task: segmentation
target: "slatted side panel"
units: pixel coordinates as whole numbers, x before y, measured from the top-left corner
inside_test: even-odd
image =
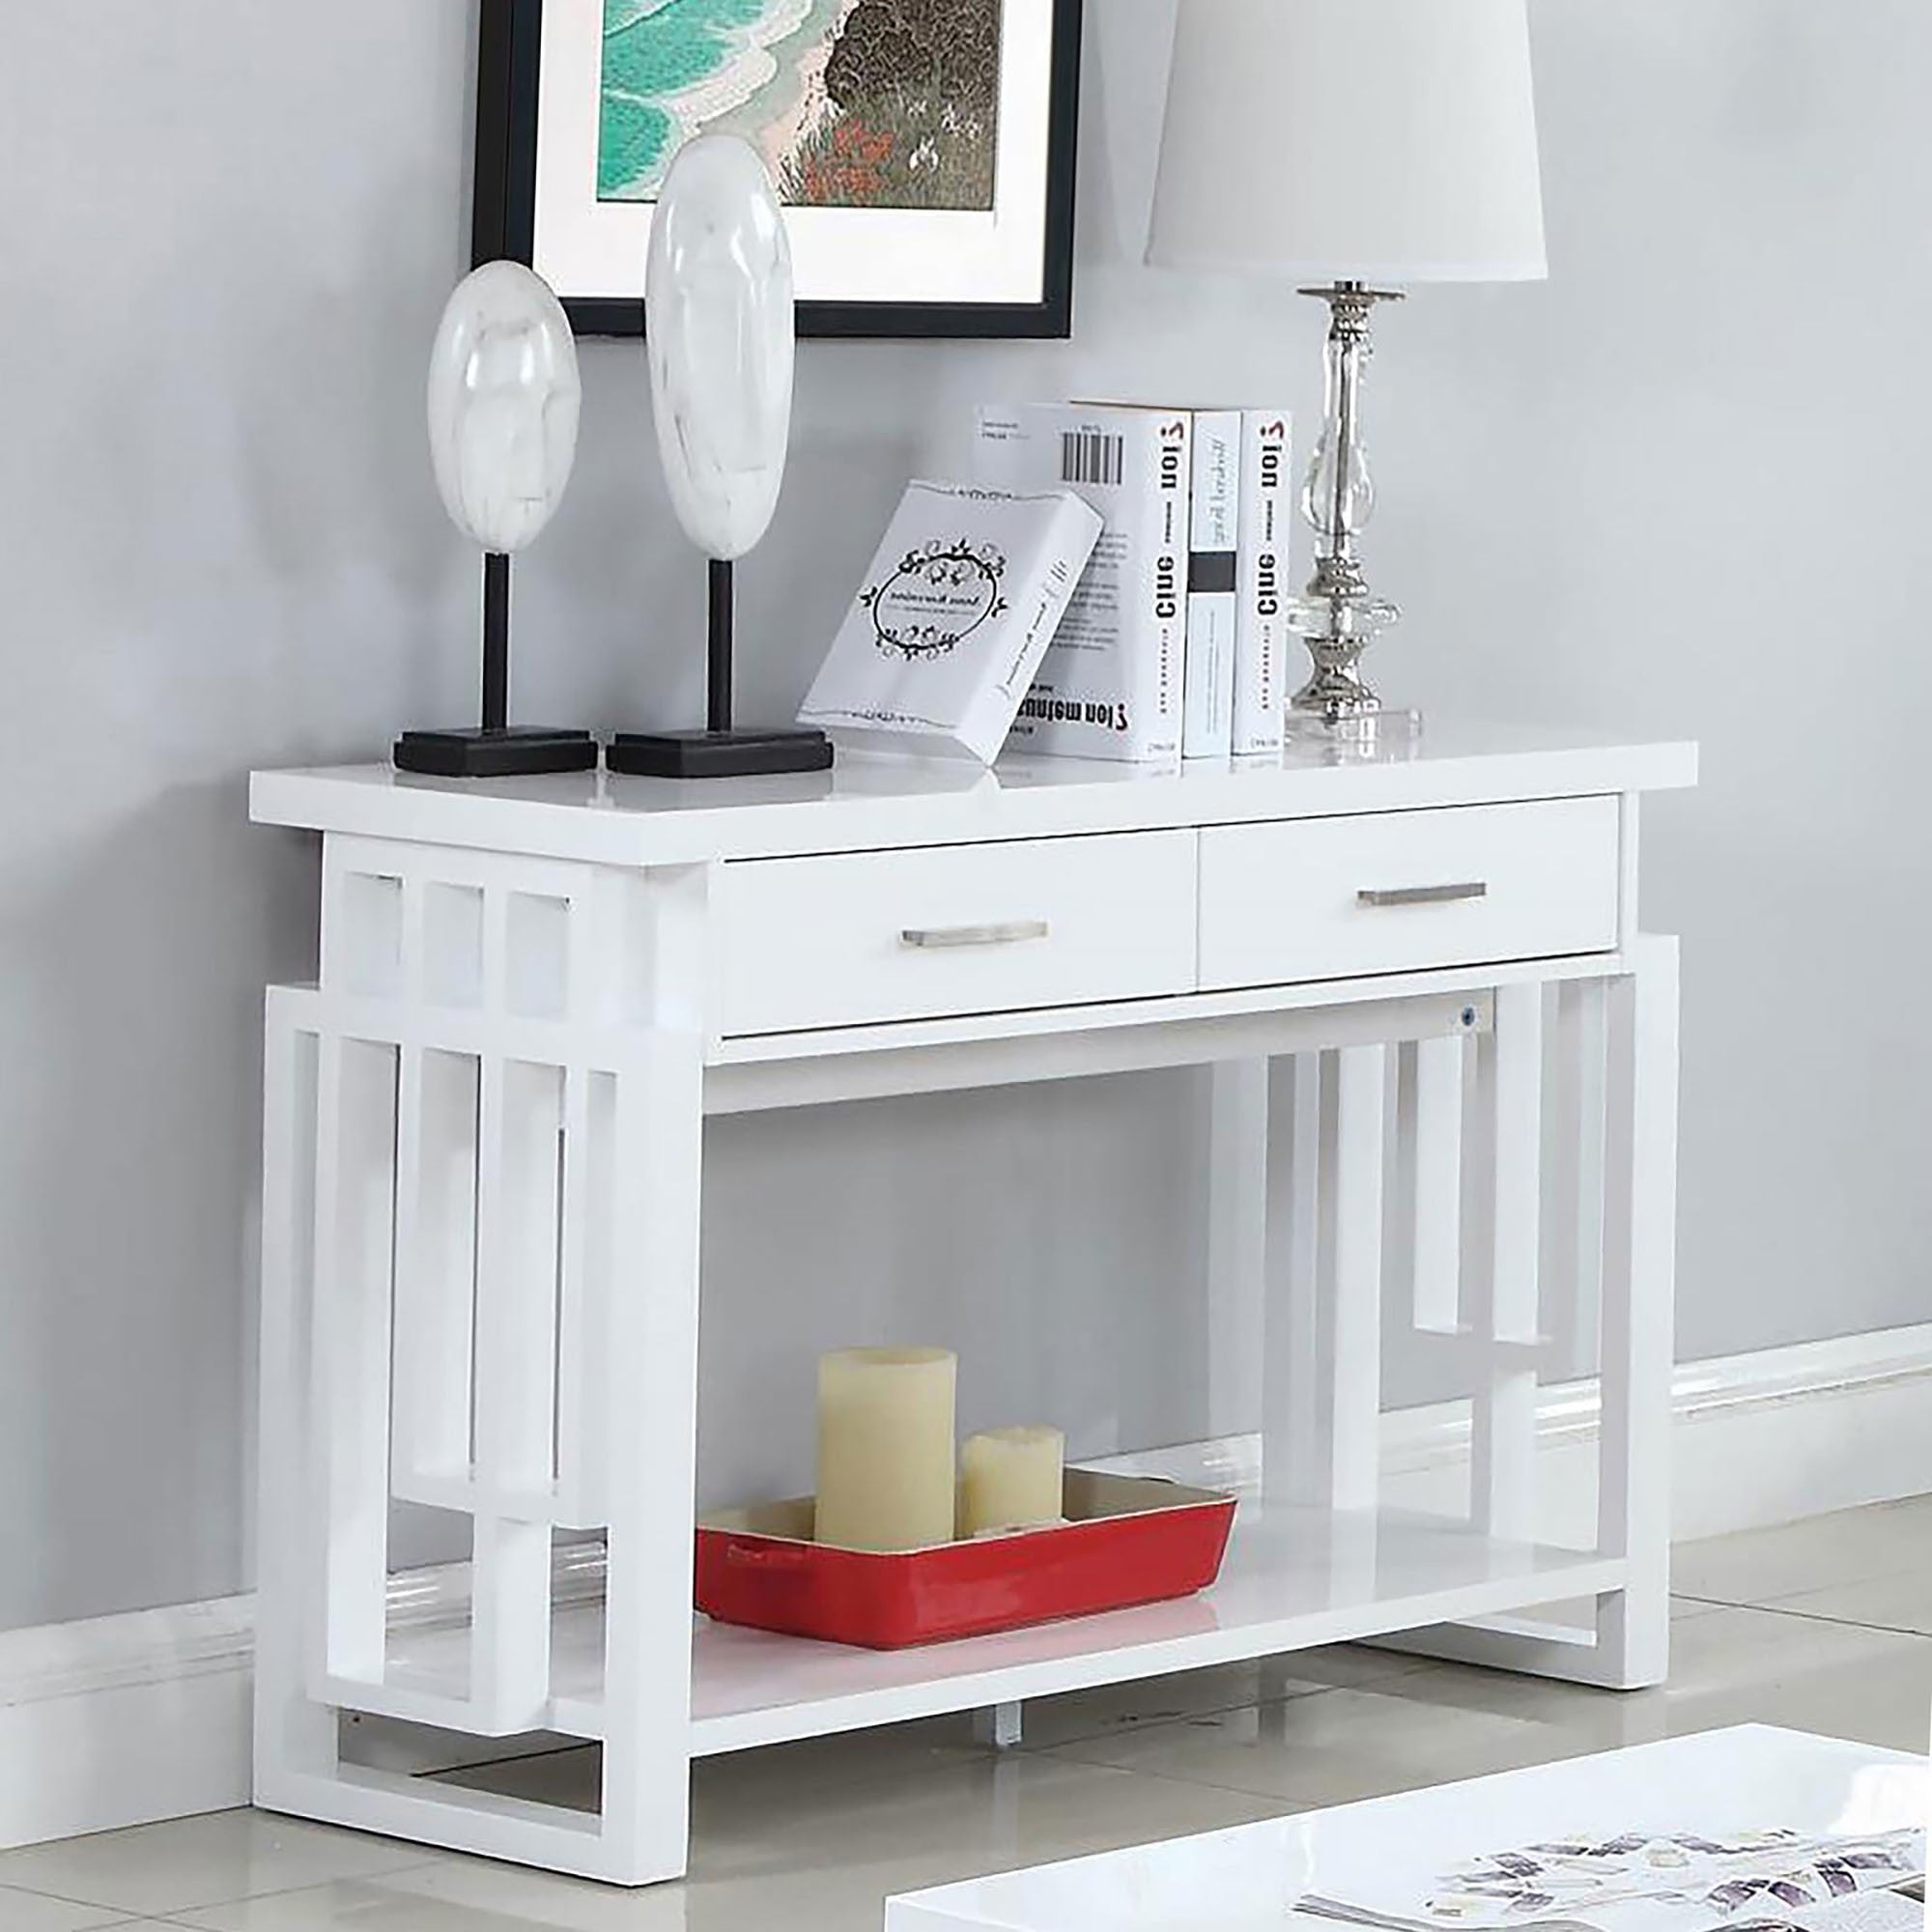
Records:
[[[1499,1540],[1535,1541],[1540,1533],[1536,1474],[1540,1392],[1547,1381],[1595,1368],[1604,1290],[1608,996],[1604,981],[1505,987],[1468,1009],[1463,1026],[1427,1037],[1281,1061],[1271,1070],[1264,1471],[1270,1496],[1354,1510],[1378,1500],[1384,1322],[1399,1324],[1450,1364],[1469,1395],[1473,1447],[1468,1514],[1472,1524]]]
[[[416,1716],[487,1736],[538,1728],[552,1718],[552,1548],[556,1531],[605,1528],[617,1231],[616,1139],[622,1079],[643,1051],[635,1006],[614,1012],[624,972],[606,945],[649,936],[622,887],[603,900],[590,874],[473,855],[384,853],[376,870],[343,840],[325,869],[324,987],[305,1001],[315,1043],[315,1279],[310,1344],[318,1503],[310,1675],[319,1701]],[[388,1522],[396,1499],[469,1516],[472,1526],[472,1619],[466,1671],[389,1682]],[[471,1016],[479,1052],[428,1044],[453,1013]],[[489,1049],[496,1037],[515,1040],[515,1054]]]

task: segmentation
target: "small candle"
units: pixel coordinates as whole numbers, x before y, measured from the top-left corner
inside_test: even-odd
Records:
[[[840,1350],[820,1359],[816,1540],[822,1544],[862,1550],[894,1551],[934,1547],[953,1540],[955,1505],[955,1355],[939,1349]]]
[[[960,1492],[960,1535],[968,1538],[999,1531],[1031,1528],[1062,1520],[1065,1435],[1056,1428],[1009,1428],[973,1436],[964,1445]]]

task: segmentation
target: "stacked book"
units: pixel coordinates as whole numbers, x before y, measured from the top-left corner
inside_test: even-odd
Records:
[[[1059,487],[1016,492],[916,480],[910,486],[799,715],[801,722],[859,750],[991,762],[998,756],[1037,676],[1103,531],[1102,517],[1074,491]]]
[[[1073,490],[1100,515],[1103,529],[1013,724],[1010,742],[1016,750],[1130,762],[1274,754],[1282,749],[1291,640],[1285,616],[1293,497],[1291,416],[1286,411],[1161,409],[1076,404],[986,409],[978,423],[978,481],[1001,491]]]

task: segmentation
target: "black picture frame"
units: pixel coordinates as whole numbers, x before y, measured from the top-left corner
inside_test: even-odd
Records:
[[[1051,103],[1042,299],[1033,303],[799,303],[799,334],[813,339],[1066,339],[1072,334],[1076,182],[1084,0],[1053,0]],[[544,0],[481,0],[472,221],[472,263],[510,258],[531,265],[534,260]],[[645,322],[641,300],[577,298],[559,290],[574,327],[582,336],[641,338]]]

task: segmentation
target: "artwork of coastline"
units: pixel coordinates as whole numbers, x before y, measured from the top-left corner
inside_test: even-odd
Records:
[[[1003,0],[605,0],[598,195],[601,201],[653,201],[680,146],[699,132],[737,132],[759,148],[784,201],[795,206],[989,212],[995,197]]]

